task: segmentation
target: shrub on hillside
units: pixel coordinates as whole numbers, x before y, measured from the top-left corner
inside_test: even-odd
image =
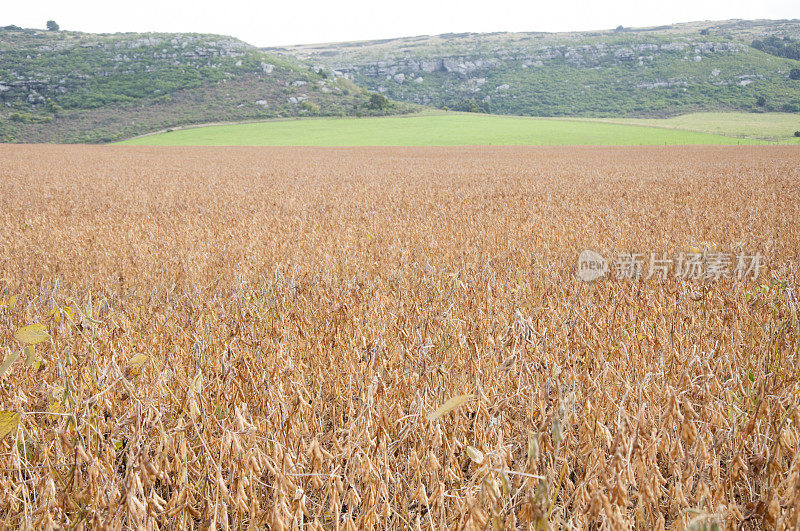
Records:
[[[15,112],[10,114],[9,118],[12,122],[23,123],[49,123],[53,120],[52,116],[40,116],[29,113],[23,112]]]
[[[389,108],[390,104],[389,100],[381,94],[377,93],[374,93],[370,95],[369,103],[368,101],[367,106],[368,108],[374,110],[385,110]]]
[[[311,114],[319,114],[321,109],[319,105],[313,102],[307,100],[303,100],[300,105],[300,109],[305,111]]]
[[[752,42],[751,46],[756,49],[775,56],[792,59],[800,60],[800,40],[794,39],[788,36],[783,37],[773,36],[769,36],[762,40],[756,40]]]

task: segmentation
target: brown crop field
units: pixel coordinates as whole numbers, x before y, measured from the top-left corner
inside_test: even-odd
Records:
[[[796,528],[800,523],[800,302],[797,269],[800,258],[800,151],[795,147],[560,148],[156,148],[69,146],[0,146],[0,526],[8,528],[535,529],[553,528],[656,529]],[[618,253],[700,254],[707,269],[716,253],[763,258],[758,274],[618,278],[614,271],[590,283],[578,278],[578,255],[589,248],[611,261]]]

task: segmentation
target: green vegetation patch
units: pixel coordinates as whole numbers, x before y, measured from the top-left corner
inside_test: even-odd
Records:
[[[765,142],[753,139],[739,139],[710,133],[636,125],[556,119],[549,119],[470,114],[449,113],[442,114],[353,119],[310,119],[196,127],[141,137],[122,142],[129,145],[183,145],[316,146],[444,146],[467,145],[658,145],[703,144],[756,144]]]

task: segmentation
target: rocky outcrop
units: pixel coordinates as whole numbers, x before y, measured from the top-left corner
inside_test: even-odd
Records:
[[[628,45],[615,45],[603,43],[573,46],[561,45],[508,48],[500,48],[489,53],[480,51],[470,55],[448,55],[436,58],[415,60],[406,58],[397,59],[392,57],[377,61],[355,61],[349,62],[337,61],[330,65],[335,74],[352,78],[380,78],[403,83],[406,78],[424,81],[425,74],[448,74],[469,78],[474,74],[500,68],[536,68],[555,63],[564,63],[572,66],[588,68],[634,63],[643,66],[658,59],[664,55],[675,55],[690,51],[695,61],[712,54],[730,54],[746,52],[748,48],[740,43],[726,42],[694,42],[676,41],[667,43],[639,43]]]
[[[343,76],[370,90],[382,93],[392,99],[460,110],[475,110],[512,114],[557,115],[577,113],[591,115],[662,115],[702,108],[717,109],[721,104],[738,109],[752,108],[757,100],[755,90],[775,93],[776,86],[783,90],[773,103],[779,109],[800,99],[798,90],[785,90],[787,64],[779,64],[749,46],[753,38],[748,25],[737,41],[732,25],[719,23],[719,29],[701,32],[696,25],[607,32],[545,34],[537,33],[453,34],[361,43],[290,47],[281,51],[332,70],[335,76]],[[736,78],[743,74],[761,74],[764,78]],[[792,23],[799,34],[800,24]],[[734,92],[722,87],[737,87]]]

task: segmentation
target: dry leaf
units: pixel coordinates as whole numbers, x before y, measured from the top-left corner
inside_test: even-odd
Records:
[[[25,363],[26,366],[29,367],[34,363],[35,357],[35,345],[29,344],[24,348],[25,358],[26,358]]]
[[[134,378],[140,374],[143,367],[149,360],[149,356],[142,354],[137,354],[130,359],[127,365],[124,370],[124,376],[129,380]]]
[[[201,392],[203,383],[203,377],[202,372],[198,371],[191,384],[190,383],[190,388],[195,394],[199,394]]]
[[[31,345],[35,345],[48,340],[50,336],[44,324],[33,324],[22,327],[15,332],[15,338],[21,342]]]
[[[0,439],[4,438],[9,434],[16,430],[20,420],[20,413],[13,411],[0,411]]]
[[[6,372],[13,363],[15,361],[20,357],[20,352],[16,351],[8,356],[0,366],[0,378]]]
[[[200,415],[198,399],[201,393],[203,382],[203,377],[202,372],[198,371],[198,372],[191,383],[188,390],[188,402],[189,410],[192,416],[196,417]]]
[[[437,419],[446,413],[460,406],[472,398],[472,395],[460,395],[451,398],[436,410],[427,416],[428,420],[433,421]]]
[[[501,469],[500,473],[502,489],[503,489],[503,495],[508,498],[511,494],[512,490],[511,484],[509,480],[505,471]]]
[[[62,413],[64,410],[63,404],[64,392],[65,388],[62,386],[57,386],[50,392],[50,399],[49,403],[48,410],[53,413]]]
[[[484,458],[484,454],[482,452],[471,446],[467,446],[466,450],[467,454],[473,462],[479,465],[483,462]]]

